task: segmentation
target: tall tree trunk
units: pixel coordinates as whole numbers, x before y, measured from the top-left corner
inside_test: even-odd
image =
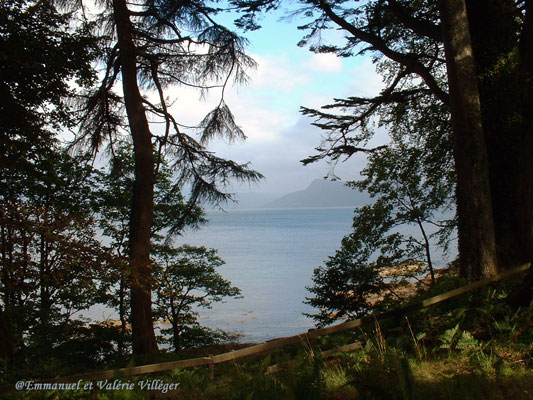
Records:
[[[526,167],[529,172],[528,179],[523,181],[521,187],[524,192],[525,207],[529,207],[530,214],[528,215],[529,219],[525,227],[526,231],[525,235],[529,249],[527,253],[529,261],[533,263],[533,157],[530,155],[533,154],[533,0],[525,0],[526,8],[525,25],[520,38],[519,48],[522,82],[522,100],[524,104],[525,117],[522,124],[523,136],[526,140],[528,155],[525,159],[529,162]],[[511,300],[513,302],[518,305],[528,305],[533,299],[533,265],[530,264],[530,269],[520,288]]]
[[[464,0],[440,0],[440,9],[447,66],[453,131],[453,149],[457,180],[456,196],[457,200],[460,264],[462,273],[472,279],[494,275],[498,272],[496,255],[492,207],[488,171],[488,164],[485,145],[475,67],[471,46],[466,9]]]
[[[531,29],[532,22],[531,10],[526,15],[526,21],[521,38],[517,37],[520,29],[517,19],[518,10],[514,0],[466,0],[468,17],[476,65],[485,138],[487,146],[496,243],[499,264],[502,269],[510,269],[533,260],[533,114],[531,49],[533,45]],[[516,46],[520,38],[520,47]]]
[[[158,351],[153,325],[151,302],[151,269],[150,262],[151,230],[153,222],[154,172],[154,157],[150,131],[137,80],[136,48],[134,44],[133,31],[127,7],[125,0],[113,0],[113,9],[118,39],[124,98],[134,148],[135,170],[135,181],[134,185],[130,221],[129,255],[132,275],[131,284],[131,309],[133,353],[137,355],[153,353]]]

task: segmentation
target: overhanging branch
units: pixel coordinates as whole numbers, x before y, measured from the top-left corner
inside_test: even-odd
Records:
[[[388,47],[384,40],[375,34],[363,31],[335,13],[332,9],[327,0],[320,0],[320,7],[331,20],[339,26],[350,33],[356,38],[371,45],[373,49],[380,52],[388,58],[402,65],[408,70],[419,75],[431,91],[438,99],[448,105],[448,94],[439,85],[427,67],[421,63],[416,55],[412,54],[406,54],[398,52]]]

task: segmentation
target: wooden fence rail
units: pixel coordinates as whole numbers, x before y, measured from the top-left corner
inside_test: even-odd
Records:
[[[249,356],[264,353],[289,345],[302,342],[307,342],[313,338],[328,335],[342,331],[359,327],[366,323],[398,316],[442,302],[479,288],[501,280],[506,279],[530,269],[531,263],[528,263],[514,269],[467,285],[416,303],[378,314],[374,314],[355,320],[342,323],[319,329],[311,329],[305,333],[288,337],[275,339],[270,341],[219,355],[169,362],[112,370],[108,370],[38,381],[44,383],[74,383],[80,381],[96,381],[126,376],[131,376],[206,365],[212,365]],[[352,350],[359,345],[353,344],[323,353],[343,351],[344,347],[348,350]],[[13,384],[0,387],[0,393],[15,391]]]

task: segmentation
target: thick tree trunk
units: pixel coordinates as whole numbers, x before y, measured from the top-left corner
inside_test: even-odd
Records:
[[[526,0],[526,8],[525,25],[520,38],[519,48],[522,82],[522,89],[521,98],[524,103],[525,117],[522,124],[523,136],[526,141],[527,147],[524,151],[528,153],[527,161],[529,162],[526,167],[529,172],[528,178],[522,182],[522,190],[524,191],[525,207],[529,208],[529,218],[524,227],[526,233],[525,236],[527,241],[524,247],[529,246],[527,253],[530,262],[533,262],[533,157],[530,155],[533,154],[533,0]],[[528,305],[533,299],[533,265],[530,265],[530,269],[520,288],[511,300],[513,302],[518,305]]]
[[[132,27],[127,7],[125,0],[113,0],[113,7],[118,39],[124,98],[134,148],[135,170],[135,179],[130,220],[130,250],[129,254],[132,273],[131,286],[131,310],[133,349],[135,355],[154,353],[158,350],[154,332],[151,303],[151,277],[150,254],[151,232],[153,220],[154,172],[154,161],[151,135],[137,80],[136,50],[134,45]]]
[[[472,279],[490,276],[498,273],[491,199],[488,171],[488,164],[485,145],[475,67],[471,45],[465,4],[464,0],[440,0],[440,8],[447,66],[453,131],[453,149],[457,180],[457,187],[456,191],[458,219],[460,264],[462,273]]]
[[[533,44],[531,37],[531,11],[526,16],[526,22],[520,42],[519,53],[517,47],[519,28],[515,1],[509,0],[466,0],[468,16],[476,65],[485,137],[487,146],[496,243],[499,264],[502,269],[510,269],[531,261],[533,257],[533,128],[532,120],[533,114],[531,48]]]

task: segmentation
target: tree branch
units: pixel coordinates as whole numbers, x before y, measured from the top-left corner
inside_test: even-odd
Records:
[[[387,9],[389,9],[399,21],[417,35],[427,37],[438,42],[442,42],[442,34],[440,25],[436,25],[429,21],[414,17],[411,10],[408,9],[395,0],[388,0]]]
[[[388,58],[402,65],[408,70],[413,72],[420,76],[434,95],[447,105],[448,103],[448,94],[439,85],[428,68],[419,61],[416,55],[400,53],[388,47],[386,43],[380,37],[362,30],[351,24],[343,18],[336,14],[329,5],[328,0],[320,0],[320,7],[331,20],[339,26],[350,33],[356,38],[371,45],[373,49],[380,52]]]

